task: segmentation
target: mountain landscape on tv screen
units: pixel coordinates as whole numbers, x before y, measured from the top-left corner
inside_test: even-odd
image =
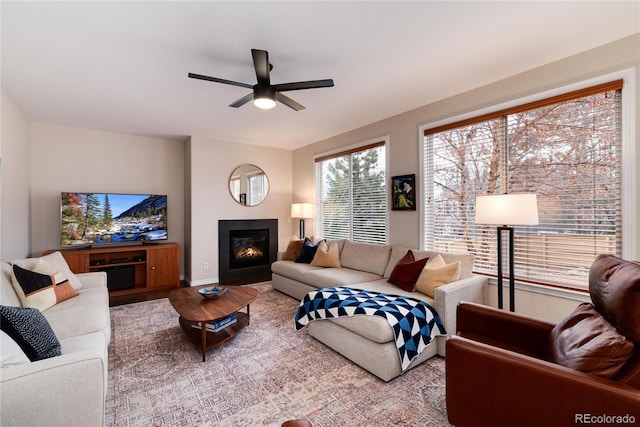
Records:
[[[108,193],[61,193],[61,246],[118,243],[167,239],[167,195],[114,194]]]

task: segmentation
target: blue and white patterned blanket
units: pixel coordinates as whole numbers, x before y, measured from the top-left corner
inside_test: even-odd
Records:
[[[366,315],[383,317],[388,321],[393,330],[403,372],[435,336],[447,334],[445,329],[436,311],[427,303],[413,298],[370,291],[366,291],[344,287],[332,287],[309,292],[302,300],[295,316],[295,330],[300,330],[312,320],[327,319],[345,316]]]

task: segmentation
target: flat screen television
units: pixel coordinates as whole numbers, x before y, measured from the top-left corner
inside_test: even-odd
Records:
[[[60,200],[61,210],[61,246],[121,244],[125,243],[164,240],[168,239],[167,230],[167,195],[136,194],[61,192]]]

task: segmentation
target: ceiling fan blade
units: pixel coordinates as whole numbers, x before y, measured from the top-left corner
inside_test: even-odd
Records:
[[[258,85],[270,85],[270,66],[268,56],[268,52],[264,50],[253,49],[251,50],[254,64]]]
[[[277,91],[290,91],[297,90],[318,88],[329,87],[333,87],[334,83],[332,79],[325,79],[323,80],[319,80],[298,82],[288,83],[273,85]]]
[[[289,107],[295,110],[296,111],[300,111],[305,109],[306,108],[292,99],[280,93],[276,92],[276,100]]]
[[[229,107],[238,108],[249,102],[253,100],[254,96],[254,94],[253,93],[249,93],[249,94],[241,98],[229,105]]]
[[[192,78],[220,83],[237,86],[251,89],[254,87],[251,85],[239,82],[223,79],[203,75],[192,73],[188,73],[188,77]]]

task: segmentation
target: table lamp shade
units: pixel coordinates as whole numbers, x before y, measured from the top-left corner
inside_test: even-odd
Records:
[[[476,197],[475,223],[482,224],[509,225],[534,225],[539,224],[537,202],[537,197],[535,193],[510,193],[512,194],[492,195],[484,195]]]
[[[291,218],[313,218],[313,209],[311,203],[295,203],[291,205]]]

